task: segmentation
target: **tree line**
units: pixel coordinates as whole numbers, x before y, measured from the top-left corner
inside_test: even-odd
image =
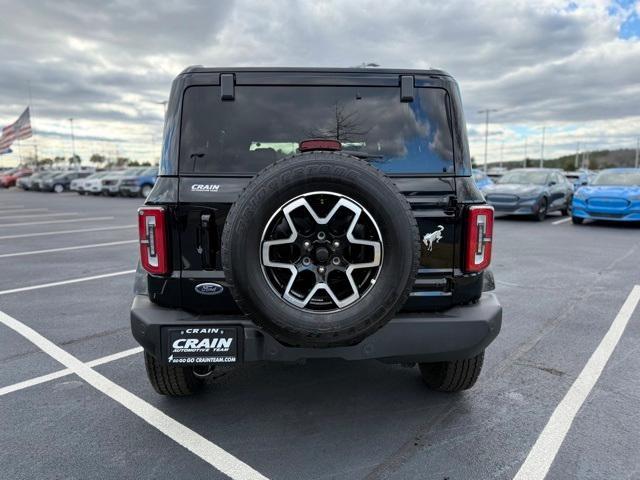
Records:
[[[97,167],[95,168],[109,168],[147,166],[152,166],[149,161],[141,162],[125,157],[108,158],[102,154],[93,153],[88,161]],[[67,158],[62,156],[40,158],[36,159],[35,157],[23,158],[23,164],[34,167],[43,167],[62,166],[66,165],[73,166],[79,166],[83,159],[77,154]]]

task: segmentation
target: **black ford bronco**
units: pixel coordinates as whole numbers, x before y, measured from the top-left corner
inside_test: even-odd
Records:
[[[425,383],[433,389],[452,392],[471,388],[480,373],[485,349],[500,331],[502,309],[492,291],[494,279],[488,269],[492,247],[493,212],[473,182],[465,123],[457,83],[445,72],[434,70],[247,68],[223,69],[198,67],[188,68],[173,81],[166,117],[159,179],[139,212],[140,259],[131,314],[132,334],[144,348],[148,379],[159,394],[179,396],[196,392],[220,367],[259,361],[295,362],[313,358],[376,359],[391,363],[418,365]]]

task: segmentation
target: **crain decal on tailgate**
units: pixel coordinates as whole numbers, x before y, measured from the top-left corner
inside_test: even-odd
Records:
[[[218,192],[220,187],[220,185],[216,184],[193,184],[191,187],[191,191],[194,192]]]

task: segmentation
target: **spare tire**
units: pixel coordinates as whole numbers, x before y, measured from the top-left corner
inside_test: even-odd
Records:
[[[314,151],[283,159],[267,167],[252,179],[229,211],[223,232],[221,252],[225,277],[236,303],[255,323],[283,343],[294,346],[326,347],[355,344],[385,325],[405,303],[414,283],[419,261],[420,240],[416,221],[408,203],[392,181],[381,172],[364,161],[342,153]]]

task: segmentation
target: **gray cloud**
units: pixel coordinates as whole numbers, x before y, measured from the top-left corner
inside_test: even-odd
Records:
[[[348,66],[372,61],[387,67],[438,67],[451,72],[460,82],[468,121],[474,134],[483,120],[476,110],[488,106],[501,109],[495,117],[503,124],[525,124],[609,121],[624,118],[638,123],[638,96],[640,92],[640,42],[637,37],[626,40],[616,38],[625,13],[617,8],[613,15],[604,2],[582,3],[575,9],[566,1],[517,2],[503,1],[473,2],[461,1],[429,2],[414,0],[297,2],[285,0],[267,2],[235,1],[73,1],[69,0],[16,2],[0,0],[0,67],[0,122],[10,122],[27,103],[27,82],[31,82],[35,112],[42,130],[54,134],[55,124],[72,116],[85,124],[88,138],[121,139],[122,148],[144,153],[139,139],[160,134],[162,107],[154,103],[167,97],[171,79],[190,63],[211,65]],[[606,128],[598,133],[607,136]]]

